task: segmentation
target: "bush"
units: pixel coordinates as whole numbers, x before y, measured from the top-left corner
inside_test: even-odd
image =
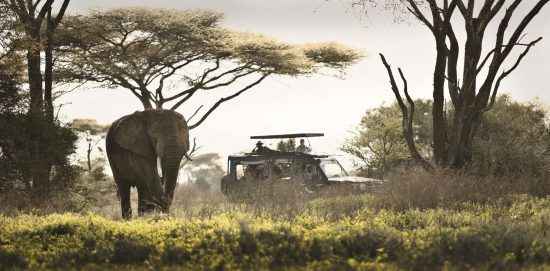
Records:
[[[267,213],[256,215],[244,209],[233,209],[221,206],[220,214],[200,217],[159,219],[150,217],[128,221],[113,221],[98,216],[66,214],[45,216],[21,215],[10,217],[0,216],[0,266],[8,268],[53,269],[137,269],[142,270],[175,269],[260,270],[264,269],[367,270],[451,270],[482,269],[499,270],[544,269],[550,267],[550,239],[546,238],[550,223],[550,198],[536,199],[525,196],[507,197],[505,205],[501,200],[488,200],[484,205],[464,204],[461,209],[449,210],[440,208],[421,211],[417,209],[403,211],[358,207],[350,215],[334,220],[312,210],[298,215],[292,220]],[[327,211],[334,204],[333,198],[315,200],[316,205]],[[372,195],[351,196],[352,201],[372,202]]]
[[[550,115],[547,109],[536,103],[521,103],[513,101],[509,96],[502,95],[497,100],[493,109],[485,113],[477,134],[474,140],[471,155],[472,159],[466,168],[477,174],[502,176],[513,175],[550,176],[548,170],[550,166]],[[353,137],[347,139],[341,149],[356,158],[355,162],[362,174],[382,178],[387,172],[393,173],[403,169],[407,169],[411,158],[402,135],[402,121],[401,114],[396,103],[389,106],[384,105],[367,111]],[[417,108],[414,119],[415,139],[421,154],[429,160],[432,158],[431,145],[433,130],[431,120],[430,101],[416,100]],[[452,108],[450,108],[447,115],[453,116]],[[448,120],[450,126],[451,120]]]
[[[0,177],[0,189],[4,191],[24,188],[28,191],[33,191],[46,194],[49,190],[63,189],[70,186],[78,177],[80,173],[79,167],[70,164],[69,157],[75,150],[77,137],[70,128],[66,127],[59,123],[51,124],[44,120],[30,120],[26,114],[5,113],[0,115],[0,125],[2,131],[0,135],[0,148],[2,152],[0,156],[0,167],[3,173]],[[40,176],[37,171],[46,167],[51,167],[49,178],[36,180],[36,176]]]
[[[492,110],[486,113],[473,149],[473,162],[470,168],[479,173],[503,175],[518,174],[550,177],[550,127],[548,123],[550,116],[547,111],[541,105],[534,103],[523,104],[513,101],[507,96],[501,96]]]

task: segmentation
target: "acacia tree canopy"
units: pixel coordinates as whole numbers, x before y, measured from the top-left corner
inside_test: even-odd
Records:
[[[316,73],[325,68],[342,70],[362,57],[358,51],[333,43],[294,45],[283,43],[259,34],[231,31],[220,26],[223,14],[208,10],[175,10],[140,8],[135,7],[97,11],[92,11],[88,14],[68,17],[63,23],[63,32],[58,39],[58,49],[65,53],[58,73],[70,81],[91,81],[101,83],[108,88],[121,87],[128,89],[142,102],[144,109],[167,108],[174,110],[202,91],[226,87],[238,82],[242,87],[232,95],[221,98],[194,123],[189,128],[194,128],[201,124],[219,105],[238,96],[258,84],[270,75],[283,75],[296,76]]]

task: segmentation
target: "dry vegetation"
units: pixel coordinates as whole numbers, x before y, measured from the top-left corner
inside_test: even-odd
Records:
[[[3,197],[0,221],[0,269],[75,269],[98,270],[106,268],[139,270],[144,269],[209,269],[222,270],[245,269],[384,270],[490,269],[509,270],[525,269],[542,270],[550,267],[550,204],[548,179],[520,177],[482,177],[464,174],[414,172],[410,174],[393,176],[377,193],[362,194],[340,191],[315,197],[301,191],[299,186],[287,185],[274,188],[262,197],[240,201],[227,201],[219,191],[203,191],[191,185],[179,185],[170,216],[155,214],[125,222],[120,219],[118,202],[111,182],[101,182],[87,188],[88,199],[59,197],[60,201],[39,209],[28,209],[24,206],[36,206],[15,195]],[[76,205],[74,201],[88,202]]]

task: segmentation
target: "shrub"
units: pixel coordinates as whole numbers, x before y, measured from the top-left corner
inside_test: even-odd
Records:
[[[241,269],[254,270],[274,269],[359,270],[466,270],[499,270],[544,269],[550,266],[550,240],[546,238],[550,230],[550,198],[538,199],[525,196],[489,200],[484,205],[468,203],[452,210],[441,208],[424,210],[412,209],[404,211],[359,207],[353,213],[335,220],[324,217],[322,213],[307,211],[290,220],[284,217],[267,213],[258,216],[248,209],[228,209],[222,205],[220,214],[193,218],[175,217],[164,219],[144,218],[131,221],[114,221],[93,215],[77,215],[71,214],[40,216],[30,215],[0,216],[0,266],[4,269],[15,268],[42,269],[127,269],[150,270],[210,269],[227,270]],[[331,208],[334,198],[316,199],[316,204],[326,210]],[[349,196],[369,202],[366,195]]]
[[[485,113],[473,143],[472,149],[468,156],[472,159],[466,168],[477,174],[506,176],[520,174],[525,175],[549,177],[550,159],[550,114],[544,106],[535,102],[527,103],[521,103],[514,101],[507,95],[501,95],[497,100],[493,109]],[[360,124],[351,138],[347,139],[341,149],[354,157],[360,173],[381,178],[388,172],[396,172],[403,169],[408,169],[411,159],[402,134],[402,123],[401,114],[396,103],[389,106],[384,105],[367,111]],[[432,158],[431,143],[433,131],[429,101],[420,100],[416,101],[418,107],[414,116],[415,138],[419,150],[428,160]],[[449,107],[447,116],[453,116],[453,110]]]

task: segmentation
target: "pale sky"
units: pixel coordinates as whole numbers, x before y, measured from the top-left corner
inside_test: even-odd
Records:
[[[335,41],[364,51],[367,56],[364,60],[348,69],[345,80],[329,76],[316,76],[300,78],[272,77],[241,96],[220,106],[201,126],[191,131],[191,138],[196,137],[199,145],[203,146],[200,153],[219,152],[224,158],[229,154],[252,149],[255,141],[249,139],[249,135],[304,132],[324,132],[326,137],[311,140],[314,150],[327,153],[342,154],[338,149],[351,130],[357,125],[365,110],[393,100],[386,72],[378,57],[379,52],[384,53],[393,67],[401,66],[408,79],[413,98],[429,98],[431,94],[434,52],[433,38],[425,27],[414,22],[397,24],[391,22],[391,14],[371,13],[368,19],[360,19],[350,11],[344,0],[279,0],[275,1],[259,0],[165,0],[161,1],[127,0],[72,0],[69,8],[70,12],[85,12],[90,8],[102,8],[140,5],[144,6],[181,9],[198,8],[214,9],[226,14],[224,26],[234,30],[262,33],[280,40],[293,43]],[[519,68],[503,82],[500,90],[523,102],[538,98],[545,103],[550,103],[550,93],[545,80],[550,73],[550,5],[547,5],[526,30],[525,42],[541,36],[545,37],[524,60]],[[142,109],[141,103],[128,91],[123,89],[109,90],[89,87],[84,91],[80,91],[64,96],[61,103],[70,103],[63,106],[61,114],[64,119],[85,118],[97,119],[101,123],[109,123],[122,116]],[[220,98],[213,93],[196,100],[186,108],[176,110],[188,117],[200,104],[208,105]],[[348,170],[351,166],[350,157],[343,155],[340,160]],[[489,29],[487,35],[491,44],[495,30]],[[231,92],[231,88],[218,92],[226,95]]]

